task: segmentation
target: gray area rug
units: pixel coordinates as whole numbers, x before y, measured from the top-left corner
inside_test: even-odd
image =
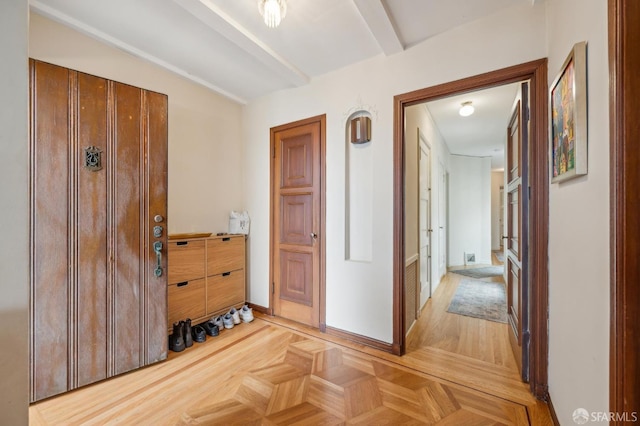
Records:
[[[499,276],[503,276],[503,266],[493,266],[489,267],[484,267],[471,269],[451,270],[450,272],[469,277],[478,279]]]
[[[495,251],[494,253],[499,262],[504,262],[504,253],[501,251]]]
[[[500,283],[482,281],[470,280],[465,279],[460,282],[449,306],[447,311],[451,313],[483,319],[496,322],[507,323],[507,313],[505,289],[504,284]]]

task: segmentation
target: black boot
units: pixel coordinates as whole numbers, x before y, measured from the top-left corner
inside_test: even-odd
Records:
[[[192,329],[191,323],[191,319],[187,318],[184,322],[183,327],[183,334],[186,348],[193,346]]]
[[[173,324],[173,333],[169,337],[169,349],[175,352],[182,352],[185,348],[185,343],[183,335],[183,324],[185,324],[181,321]]]

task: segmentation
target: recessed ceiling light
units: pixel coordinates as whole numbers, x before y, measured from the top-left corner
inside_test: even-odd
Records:
[[[464,117],[465,117],[469,116],[473,114],[475,109],[474,108],[471,101],[466,101],[468,102],[463,102],[461,107],[459,111],[459,114]]]

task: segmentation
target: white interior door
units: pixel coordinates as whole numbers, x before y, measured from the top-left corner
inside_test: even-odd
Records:
[[[432,290],[431,281],[432,270],[431,259],[431,237],[432,233],[431,224],[431,152],[429,146],[420,134],[419,159],[419,245],[420,267],[420,306],[421,308],[431,295]]]
[[[447,179],[447,173],[443,163],[441,161],[439,164],[440,169],[438,174],[439,180],[438,219],[439,260],[439,274],[441,278],[446,274],[447,252],[447,228],[446,230],[447,222],[447,197],[448,186]]]

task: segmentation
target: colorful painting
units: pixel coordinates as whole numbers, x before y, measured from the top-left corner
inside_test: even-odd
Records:
[[[575,169],[575,143],[574,110],[574,87],[575,75],[573,59],[567,65],[562,75],[557,84],[552,90],[552,106],[551,110],[552,118],[552,136],[553,162],[552,169],[554,178]]]
[[[549,95],[550,103],[550,139],[551,181],[555,183],[587,174],[587,117],[586,42],[576,43],[565,61],[558,75],[551,86]]]

